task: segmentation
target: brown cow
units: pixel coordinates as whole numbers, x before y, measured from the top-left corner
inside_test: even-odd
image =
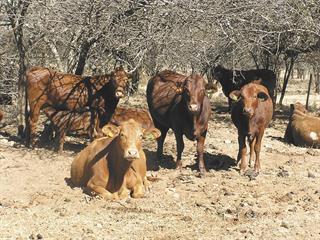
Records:
[[[139,198],[144,196],[144,189],[148,184],[146,177],[146,159],[145,154],[142,148],[142,137],[150,134],[155,137],[159,137],[160,133],[158,129],[152,128],[144,130],[139,123],[132,119],[123,122],[118,126],[110,124],[103,127],[103,131],[107,136],[94,141],[79,153],[73,161],[71,167],[71,179],[75,186],[86,186],[95,193],[106,199],[126,198],[130,192],[133,198]]]
[[[268,89],[269,96],[271,96],[274,104],[275,102],[276,76],[274,72],[270,70],[263,69],[251,70],[229,70],[219,65],[211,69],[213,78],[217,80],[221,84],[223,93],[227,98],[233,90],[240,90],[244,85],[254,81],[264,86]],[[228,98],[229,107],[231,110],[231,105],[230,98]]]
[[[44,111],[47,116],[51,121],[56,134],[55,138],[55,142],[56,150],[62,153],[65,136],[68,131],[81,131],[88,134],[91,138],[102,137],[103,135],[100,128],[100,117],[96,114],[92,123],[91,114],[88,108],[84,113],[69,111],[58,111],[53,108],[45,108]],[[150,115],[148,111],[143,109],[129,108],[117,107],[114,113],[111,118],[110,122],[113,123],[118,124],[129,119],[133,119],[142,125],[145,130],[154,126]],[[90,128],[91,124],[95,125],[94,126],[93,136],[90,136],[91,133]],[[48,137],[44,135],[43,139],[48,142]],[[45,132],[48,135],[52,135],[52,133]],[[97,112],[100,113],[104,111],[102,110]]]
[[[289,118],[289,123],[288,123],[284,138],[286,142],[291,143],[297,146],[320,148],[320,118],[311,115],[305,108],[301,103],[298,102],[290,105],[291,110]]]
[[[161,132],[161,137],[158,141],[158,146],[157,153],[159,160],[163,154],[163,145],[168,129],[171,128],[174,132],[176,138],[177,148],[177,155],[176,168],[182,168],[181,156],[184,148],[183,135],[184,135],[190,140],[197,140],[197,149],[199,168],[201,174],[203,177],[206,171],[203,156],[204,144],[211,112],[209,100],[205,94],[205,84],[204,80],[201,76],[194,74],[188,77],[169,70],[165,70],[157,74],[156,76],[149,80],[147,87],[147,100],[150,112],[155,125]]]
[[[128,75],[122,67],[117,68],[110,74],[103,75],[99,76],[85,77],[71,74],[61,73],[41,67],[35,67],[26,72],[27,88],[27,94],[30,110],[28,119],[27,134],[27,145],[34,145],[34,141],[36,124],[38,120],[40,111],[43,107],[48,106],[58,110],[63,110],[83,112],[86,107],[94,109],[101,105],[101,101],[104,101],[104,109],[110,119],[119,101],[119,98],[123,97],[128,83]]]
[[[250,147],[250,155],[249,164],[250,166],[255,154],[256,158],[254,168],[255,173],[258,173],[261,168],[260,163],[260,154],[261,144],[265,129],[271,121],[273,112],[273,104],[266,87],[258,84],[250,83],[241,88],[241,90],[232,91],[229,96],[235,103],[232,108],[231,114],[232,120],[238,130],[238,136],[239,150],[237,159],[238,163],[241,159],[240,168],[241,173],[245,171],[247,166],[246,157],[247,148],[246,147],[246,139],[247,137]]]

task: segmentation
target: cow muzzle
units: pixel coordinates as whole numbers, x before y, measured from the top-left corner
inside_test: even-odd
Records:
[[[199,108],[197,104],[189,104],[188,107],[190,113],[198,113],[199,112]]]
[[[122,91],[118,90],[117,90],[115,94],[115,95],[117,98],[121,98],[124,97],[124,93]]]
[[[252,108],[248,108],[244,107],[243,110],[243,114],[251,118],[253,116],[254,112]]]
[[[140,158],[139,153],[139,151],[137,149],[131,148],[127,150],[124,157],[129,161],[132,161]]]

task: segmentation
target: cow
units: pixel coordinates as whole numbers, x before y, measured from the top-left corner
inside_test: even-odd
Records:
[[[97,113],[104,115],[103,110],[104,109],[100,109],[100,111],[95,112],[93,123],[91,120],[91,113],[89,109],[83,112],[67,111],[57,111],[56,109],[47,107],[44,111],[46,115],[50,120],[52,124],[51,130],[53,128],[55,132],[55,143],[56,151],[61,152],[63,151],[63,147],[65,136],[68,131],[81,131],[85,134],[87,134],[92,138],[97,138],[103,136],[100,126],[100,118]],[[109,121],[111,123],[118,124],[131,118],[141,124],[144,129],[147,129],[153,127],[153,123],[150,115],[148,111],[144,109],[130,108],[117,107],[114,113]],[[45,141],[49,141],[48,136],[53,135],[50,131],[45,133],[47,135],[42,138]],[[90,127],[92,124],[94,127],[93,136],[89,135],[91,134]],[[104,116],[102,116],[102,118],[107,118]]]
[[[251,83],[245,85],[239,90],[232,91],[229,95],[230,99],[234,102],[231,112],[231,118],[238,131],[238,138],[239,150],[237,159],[238,163],[241,159],[240,166],[240,173],[244,173],[247,167],[246,154],[247,150],[246,145],[246,139],[248,140],[250,148],[250,154],[249,163],[250,167],[255,154],[254,174],[258,174],[261,168],[260,163],[260,156],[261,144],[265,129],[271,121],[273,113],[273,103],[267,88],[259,84]]]
[[[123,67],[119,67],[109,74],[97,76],[88,76],[88,77],[58,72],[42,67],[33,67],[26,72],[27,92],[27,98],[29,105],[29,109],[27,125],[27,132],[26,145],[34,147],[34,141],[36,124],[38,120],[41,109],[48,106],[58,110],[62,110],[83,112],[85,107],[89,107],[93,117],[94,109],[99,107],[103,101],[105,113],[108,113],[107,118],[103,121],[107,122],[111,117],[119,101],[124,95],[128,85],[129,74],[124,71]]]
[[[231,104],[230,100],[229,95],[233,90],[240,90],[244,85],[254,81],[256,83],[260,84],[264,86],[268,89],[269,96],[271,96],[275,108],[275,99],[276,79],[276,75],[273,71],[264,69],[250,70],[231,70],[227,69],[220,65],[212,68],[212,74],[213,78],[219,82],[222,86],[222,90],[225,96],[228,97],[229,110],[231,110]]]
[[[2,111],[0,111],[0,121],[2,121],[4,115]]]
[[[310,114],[301,103],[298,102],[290,105],[290,112],[289,121],[285,133],[284,140],[289,143],[292,143],[297,146],[307,147],[320,148],[320,118]]]
[[[106,136],[95,140],[79,153],[73,161],[71,167],[71,180],[74,185],[86,187],[104,199],[122,199],[127,198],[130,193],[133,198],[139,198],[144,196],[145,187],[149,185],[146,175],[146,157],[142,147],[142,138],[148,136],[158,138],[160,134],[159,129],[153,128],[143,129],[139,123],[132,119],[123,122],[118,126],[111,124],[106,125],[101,129]]]
[[[165,138],[170,127],[173,131],[176,139],[177,151],[176,168],[180,170],[182,166],[181,157],[184,148],[183,135],[184,135],[190,140],[197,140],[197,151],[198,165],[201,176],[205,175],[206,170],[203,157],[204,145],[205,140],[208,127],[208,123],[211,113],[210,103],[208,98],[205,93],[205,83],[203,78],[199,74],[194,74],[187,76],[180,74],[170,70],[164,70],[149,80],[147,87],[147,101],[150,113],[154,123],[155,127],[161,131],[161,136],[157,142],[157,155],[160,160],[163,156],[163,146]]]

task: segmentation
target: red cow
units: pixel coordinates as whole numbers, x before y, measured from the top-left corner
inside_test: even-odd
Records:
[[[246,157],[247,148],[246,147],[246,138],[248,139],[250,147],[250,155],[249,164],[250,166],[255,154],[256,158],[254,168],[255,173],[258,173],[261,167],[260,164],[260,155],[261,143],[265,129],[271,121],[273,113],[273,104],[268,92],[267,88],[261,85],[253,83],[249,83],[241,88],[241,90],[232,91],[229,96],[235,103],[232,108],[231,114],[232,120],[238,130],[238,134],[239,150],[237,160],[241,160],[240,167],[240,172],[244,172],[247,166]]]
[[[201,174],[203,177],[206,171],[203,156],[204,144],[211,112],[209,100],[205,94],[205,84],[204,80],[201,76],[194,74],[188,77],[169,70],[165,70],[157,74],[156,76],[149,80],[147,87],[147,100],[151,116],[152,116],[155,125],[161,132],[161,136],[158,140],[158,146],[157,153],[159,160],[162,156],[163,152],[163,145],[168,129],[171,128],[174,132],[176,138],[177,148],[177,155],[176,168],[182,168],[181,156],[184,148],[183,135],[184,135],[190,140],[197,140],[197,149],[199,168]]]
[[[40,111],[43,107],[48,106],[58,111],[61,110],[77,112],[83,112],[86,107],[93,109],[99,108],[103,100],[104,109],[110,119],[118,103],[120,98],[124,96],[125,91],[127,87],[129,75],[126,73],[122,67],[117,68],[110,74],[98,76],[86,77],[58,72],[41,67],[34,67],[27,71],[26,75],[27,87],[27,96],[30,109],[28,120],[26,145],[34,145],[34,141],[36,124],[38,120]]]

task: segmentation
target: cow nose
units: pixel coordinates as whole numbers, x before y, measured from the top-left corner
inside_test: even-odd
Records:
[[[253,115],[253,109],[251,108],[245,108],[247,107],[243,108],[243,113],[247,115],[251,115],[249,116]]]
[[[190,104],[189,107],[190,111],[196,112],[197,110],[198,112],[198,108],[197,104]]]
[[[137,158],[138,157],[138,153],[137,149],[128,149],[127,153],[128,151],[128,156],[131,158]]]
[[[119,91],[116,91],[115,96],[118,98],[122,98],[124,96],[123,92]]]

